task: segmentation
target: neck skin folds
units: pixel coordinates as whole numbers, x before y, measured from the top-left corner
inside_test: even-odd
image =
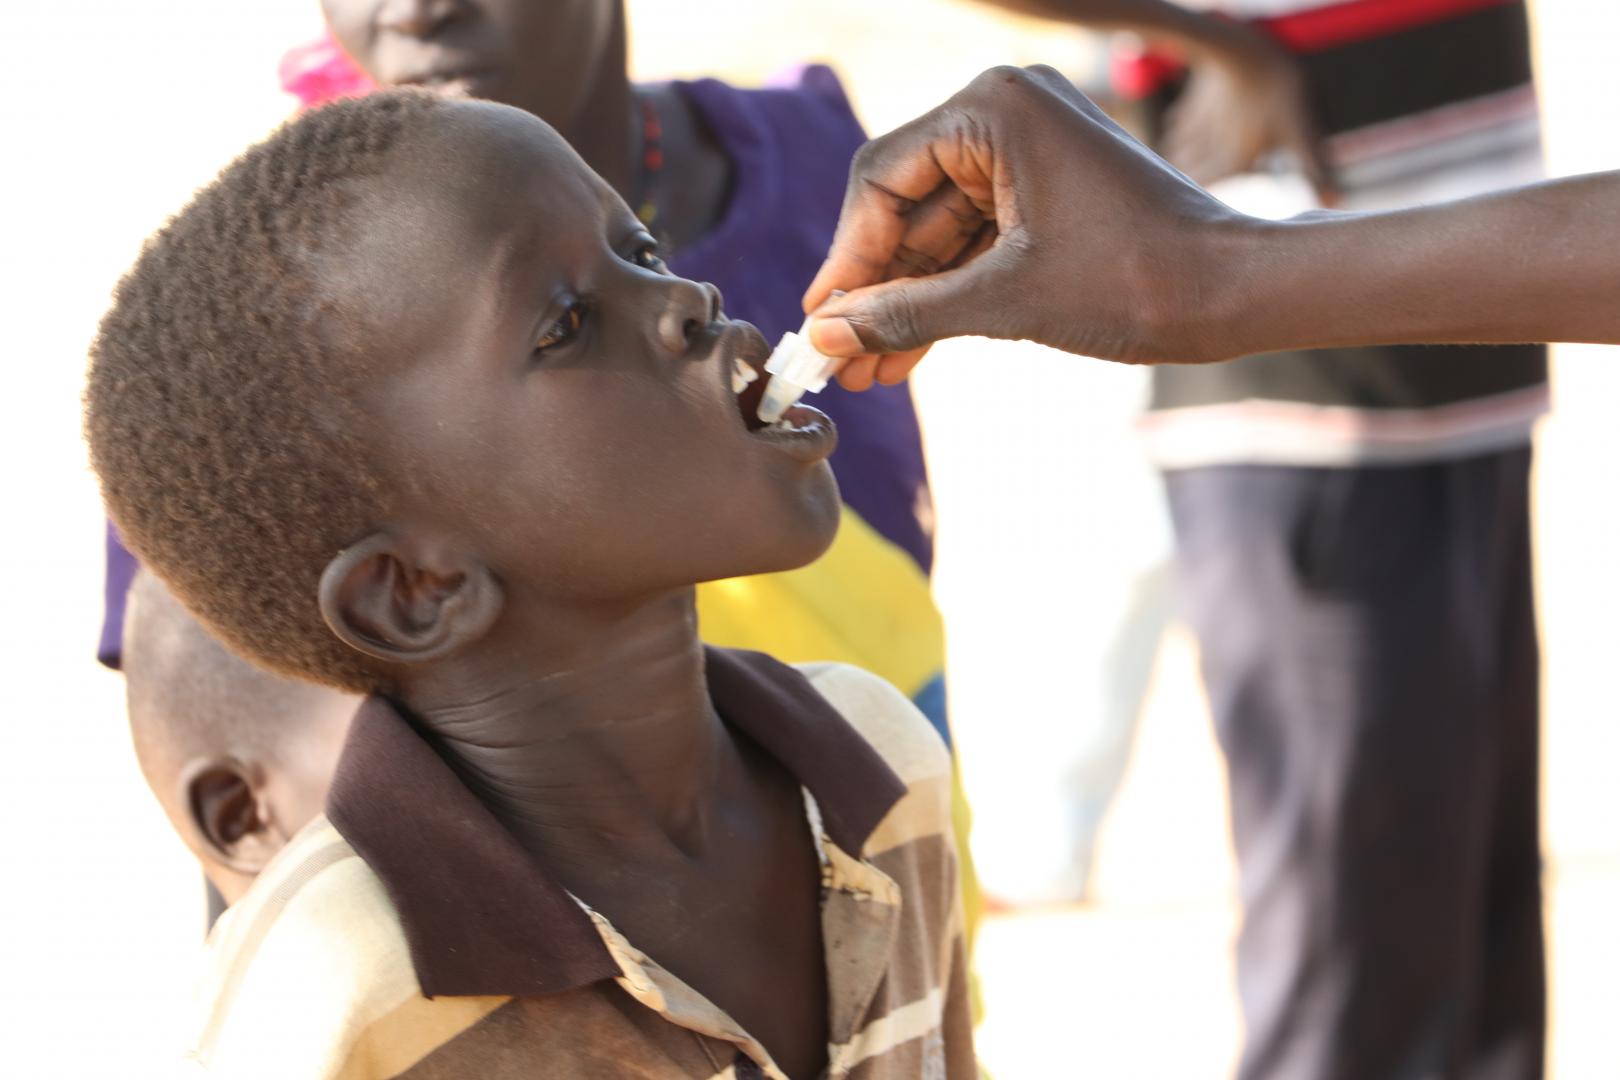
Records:
[[[708,696],[692,590],[688,589],[612,610],[529,603],[510,595],[508,614],[469,658],[452,660],[406,677],[402,695],[439,751],[520,842],[568,885],[601,882],[635,861],[649,869],[679,854],[698,858],[713,839],[717,808],[742,772],[742,760]],[[544,616],[520,624],[511,611],[542,611]]]

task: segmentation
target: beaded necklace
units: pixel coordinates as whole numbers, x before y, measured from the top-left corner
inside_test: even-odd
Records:
[[[660,214],[660,181],[665,162],[662,144],[663,132],[652,93],[643,91],[637,94],[641,123],[641,150],[635,188],[636,194],[635,204],[638,218],[662,244],[664,238],[655,226]]]

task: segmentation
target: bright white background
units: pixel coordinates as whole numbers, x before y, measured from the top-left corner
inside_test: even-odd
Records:
[[[123,724],[120,682],[89,662],[101,606],[101,519],[78,428],[84,350],[111,287],[149,232],[224,161],[287,114],[273,78],[280,51],[315,32],[314,0],[58,0],[7,8],[0,96],[5,142],[0,273],[5,392],[0,396],[5,602],[0,608],[0,854],[0,1019],[8,1076],[142,1076],[158,1072],[186,1003],[189,961],[201,928],[200,880],[135,773]],[[1221,780],[1183,637],[1167,648],[1132,772],[1106,835],[1096,908],[994,921],[985,931],[980,962],[991,1012],[980,1043],[997,1076],[1221,1077],[1239,1038],[1226,958],[1233,919]],[[1122,523],[1122,506],[1141,504],[1125,422],[1141,373],[972,343],[942,349],[918,380],[941,513],[939,592],[951,622],[957,722],[975,800],[1011,797],[973,768],[974,746],[1006,741],[1009,684],[1019,707],[1065,724],[1061,679],[1030,674],[1084,647],[1086,578],[1156,540]],[[1542,431],[1538,513],[1547,668],[1547,827],[1555,961],[1555,1077],[1620,1076],[1614,1021],[1620,1014],[1620,792],[1620,706],[1616,702],[1620,433],[1620,356],[1607,349],[1564,349],[1557,368],[1558,412]],[[807,57],[836,57],[871,129],[882,130],[942,98],[982,67],[1001,61],[1081,64],[1077,38],[951,0],[632,1],[641,73],[719,73],[746,81]],[[1545,0],[1540,4],[1542,76],[1555,171],[1620,167],[1620,96],[1615,93],[1620,17],[1605,0]],[[1020,529],[984,508],[1018,504]]]

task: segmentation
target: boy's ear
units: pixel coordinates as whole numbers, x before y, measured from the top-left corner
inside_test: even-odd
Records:
[[[229,758],[197,759],[186,766],[180,778],[182,801],[198,840],[208,848],[212,859],[235,871],[250,876],[258,874],[288,838],[278,826],[249,767]]]
[[[320,579],[318,600],[323,617],[333,632],[351,647],[390,664],[412,664],[439,658],[485,636],[502,610],[505,595],[488,567],[435,542],[402,538],[380,530],[334,556]]]

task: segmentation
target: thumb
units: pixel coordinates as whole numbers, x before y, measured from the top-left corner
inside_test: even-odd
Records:
[[[920,349],[944,338],[968,335],[993,335],[992,324],[1004,322],[1006,312],[996,312],[990,298],[997,290],[991,288],[1001,261],[995,248],[961,267],[926,277],[898,279],[855,290],[830,300],[812,313],[808,332],[813,346],[825,355],[840,357],[901,353]]]

